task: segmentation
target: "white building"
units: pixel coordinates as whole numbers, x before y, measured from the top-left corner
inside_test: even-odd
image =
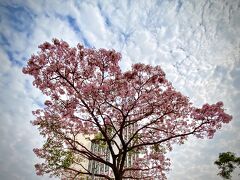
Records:
[[[111,176],[109,177],[113,177],[113,175],[112,171],[110,167],[102,163],[93,160],[89,160],[86,158],[80,155],[78,155],[76,159],[77,163],[72,165],[73,168],[77,170],[81,170],[87,172],[87,171],[91,173],[91,175],[89,176],[83,176],[79,175],[79,178],[76,179],[93,179],[98,180],[102,178],[99,178],[95,177],[95,174],[105,174]],[[107,146],[101,144],[96,141],[96,137],[92,136],[88,136],[80,135],[77,138],[80,143],[90,150],[96,154],[102,155],[106,161],[112,162],[112,158],[109,150]],[[138,155],[135,153],[129,153],[126,158],[125,163],[125,167],[131,167],[134,161]],[[128,126],[128,127],[124,129],[124,140],[126,141],[131,137],[129,136],[133,133],[134,127],[135,126]],[[117,144],[121,147],[120,139],[116,137],[114,140],[115,140]],[[113,145],[113,149],[116,155],[118,153],[118,149],[117,147]]]

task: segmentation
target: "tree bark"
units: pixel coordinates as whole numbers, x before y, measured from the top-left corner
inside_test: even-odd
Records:
[[[114,171],[115,180],[122,180],[123,178],[123,173],[118,171],[117,169],[116,171]]]

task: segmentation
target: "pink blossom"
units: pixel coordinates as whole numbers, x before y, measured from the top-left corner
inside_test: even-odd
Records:
[[[140,179],[166,179],[165,173],[169,170],[170,162],[164,155],[173,149],[173,144],[183,144],[189,135],[194,135],[199,138],[213,138],[216,130],[221,128],[223,124],[231,122],[232,117],[223,110],[223,101],[215,104],[205,104],[200,108],[194,107],[189,98],[178,92],[166,78],[165,74],[160,66],[153,66],[140,63],[132,64],[132,69],[126,72],[122,72],[119,65],[122,55],[114,50],[98,49],[89,49],[79,44],[74,48],[70,47],[68,43],[54,38],[52,43],[46,42],[39,46],[41,51],[36,55],[31,56],[27,65],[22,70],[24,74],[28,74],[34,77],[33,85],[40,89],[51,100],[46,100],[44,108],[32,112],[36,119],[31,123],[37,126],[41,134],[46,140],[42,148],[35,148],[34,151],[37,156],[45,160],[43,164],[35,164],[36,171],[38,175],[49,173],[53,176],[62,176],[69,175],[68,179],[73,179],[82,170],[78,169],[65,168],[71,160],[63,161],[67,154],[71,152],[74,157],[83,157],[103,163],[111,168],[111,173],[102,174],[106,178],[117,176],[116,169],[124,175]],[[112,156],[116,161],[106,161],[106,154],[97,153],[89,151],[84,143],[76,140],[79,135],[86,136],[86,140],[90,140],[89,135],[99,137],[94,139],[110,149],[119,149]],[[135,159],[131,167],[116,168],[118,159],[123,160],[124,155],[136,154]],[[136,155],[143,154],[143,158]],[[84,173],[91,175],[88,171]],[[115,145],[119,139],[119,144]]]

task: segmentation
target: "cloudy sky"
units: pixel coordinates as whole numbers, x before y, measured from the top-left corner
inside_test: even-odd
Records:
[[[161,65],[170,80],[177,89],[189,97],[197,107],[205,103],[214,103],[220,100],[224,102],[227,112],[233,115],[233,121],[217,132],[212,140],[202,140],[190,138],[188,142],[181,146],[174,146],[174,150],[168,155],[171,159],[172,165],[167,177],[171,180],[221,180],[217,175],[217,169],[213,164],[219,152],[232,151],[240,155],[240,31],[240,0],[232,0],[131,0],[127,1],[121,0],[112,1],[108,0],[98,1],[91,0],[87,1],[82,0],[70,1],[61,0],[57,1],[39,0],[0,0],[0,7],[0,180],[49,180],[48,176],[39,177],[35,175],[33,165],[39,161],[32,152],[32,148],[41,146],[42,140],[36,128],[31,126],[30,122],[33,118],[31,112],[43,103],[45,97],[33,86],[31,77],[22,74],[21,69],[26,63],[30,55],[38,51],[37,46],[44,41],[50,41],[55,37],[67,41],[70,45],[74,46],[79,42],[89,47],[114,49],[122,53],[122,59],[121,66],[123,70],[128,69],[132,63],[140,62],[155,65]],[[236,180],[240,177],[234,175],[233,179]]]

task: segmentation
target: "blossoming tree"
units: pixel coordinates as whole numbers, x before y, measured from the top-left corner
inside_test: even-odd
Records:
[[[37,117],[32,123],[37,126],[41,134],[46,140],[42,148],[33,149],[37,156],[44,159],[44,163],[35,165],[38,176],[47,173],[56,176],[79,179],[83,174],[91,177],[92,173],[87,168],[77,168],[72,164],[79,163],[75,160],[78,155],[86,159],[96,161],[108,166],[112,173],[93,174],[95,177],[120,180],[125,178],[132,179],[166,179],[165,173],[170,165],[169,159],[165,158],[165,154],[172,149],[174,143],[183,144],[189,135],[193,135],[199,138],[212,138],[216,130],[221,128],[223,123],[228,123],[233,118],[224,112],[223,103],[219,102],[213,105],[205,104],[200,108],[194,107],[187,97],[176,91],[168,80],[160,66],[152,66],[139,63],[133,64],[131,70],[122,72],[119,66],[121,54],[113,50],[85,48],[80,44],[73,48],[63,41],[54,38],[52,43],[47,42],[39,46],[41,50],[29,59],[27,66],[23,68],[23,73],[32,75],[34,79],[33,85],[40,89],[44,94],[50,97],[45,103],[45,107],[32,112]],[[97,142],[105,145],[109,150],[111,160],[106,160],[105,153],[95,153],[85,147],[83,143],[76,138],[80,134],[88,137],[95,135]],[[130,168],[125,166],[126,158],[128,154],[134,152],[139,154]],[[124,138],[124,129],[134,125],[128,139]],[[97,136],[100,132],[101,136]]]

